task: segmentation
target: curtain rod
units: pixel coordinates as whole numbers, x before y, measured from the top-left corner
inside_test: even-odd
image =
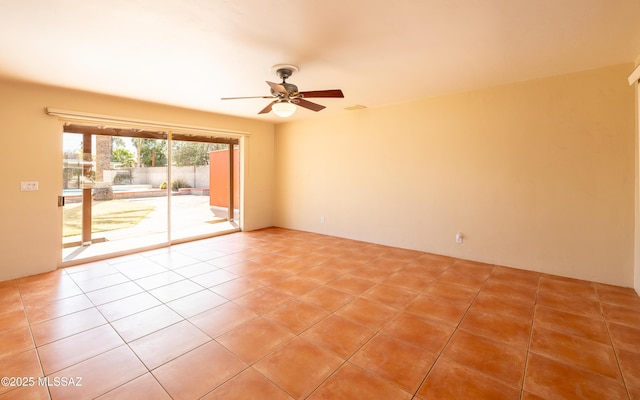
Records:
[[[185,132],[200,133],[210,135],[221,135],[235,137],[250,136],[250,133],[241,131],[221,130],[197,126],[184,125],[172,123],[112,116],[97,114],[46,107],[46,114],[56,116],[65,121],[80,122],[87,122],[107,124],[113,124],[151,128],[165,131],[169,130],[181,132]]]

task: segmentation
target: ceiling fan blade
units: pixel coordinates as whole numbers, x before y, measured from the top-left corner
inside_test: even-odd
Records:
[[[339,88],[334,90],[327,90],[309,91],[299,92],[299,96],[307,98],[345,98],[343,93]]]
[[[273,104],[274,104],[278,101],[276,100],[269,104],[257,114],[265,114],[270,112],[272,108]]]
[[[302,98],[298,98],[291,101],[297,105],[317,112],[327,107],[324,106],[316,103],[314,103],[306,100]]]
[[[288,95],[288,92],[284,86],[280,84],[267,81],[266,82],[271,88],[273,90],[276,92],[281,93],[285,95]]]
[[[221,98],[221,100],[229,100],[241,99],[245,99],[264,98],[272,98],[275,96],[250,96],[246,97],[231,97]]]

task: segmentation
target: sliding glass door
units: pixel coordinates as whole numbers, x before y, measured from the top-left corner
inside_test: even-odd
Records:
[[[239,147],[235,139],[206,138],[176,133],[173,140],[169,133],[67,124],[63,136],[63,195],[60,202],[63,216],[63,261],[70,261],[122,252],[205,236],[237,228],[239,183]]]

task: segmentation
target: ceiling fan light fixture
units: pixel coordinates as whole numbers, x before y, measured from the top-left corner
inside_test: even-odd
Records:
[[[280,101],[272,104],[272,111],[278,116],[284,118],[288,117],[294,114],[296,110],[296,106],[288,101]]]

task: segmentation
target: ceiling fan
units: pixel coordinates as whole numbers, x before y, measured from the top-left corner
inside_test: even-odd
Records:
[[[258,98],[275,99],[257,114],[265,114],[272,111],[277,115],[281,117],[287,117],[293,114],[296,110],[296,106],[300,106],[316,112],[325,108],[325,106],[306,100],[306,98],[345,98],[340,89],[328,90],[307,91],[299,92],[297,85],[285,82],[293,73],[299,70],[297,66],[285,64],[279,64],[271,68],[278,77],[282,79],[282,83],[266,82],[270,87],[271,96],[228,97],[221,100],[245,99]]]

